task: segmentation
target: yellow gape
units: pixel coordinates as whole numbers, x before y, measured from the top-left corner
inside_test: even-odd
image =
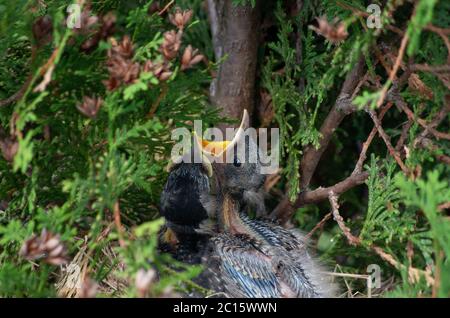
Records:
[[[232,147],[236,144],[241,140],[245,133],[245,129],[248,128],[249,119],[247,110],[245,108],[241,122],[241,123],[234,136],[233,140],[217,141],[212,141],[206,140],[200,137],[194,132],[195,139],[198,145],[201,150],[205,155],[214,157],[218,157],[225,154],[227,150]]]
[[[210,141],[202,139],[201,143],[202,145],[202,150],[212,154],[212,155],[216,156],[224,152],[227,148],[231,141]]]

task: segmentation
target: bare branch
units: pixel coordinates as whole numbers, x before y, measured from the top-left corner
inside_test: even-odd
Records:
[[[338,196],[331,190],[328,194],[329,200],[332,210],[333,217],[334,219],[338,224],[348,241],[350,245],[356,246],[360,244],[361,243],[360,239],[352,234],[351,233],[350,229],[346,226],[344,221],[342,217],[339,213]]]
[[[360,59],[353,69],[347,76],[340,93],[335,104],[329,113],[322,125],[320,131],[322,137],[319,142],[319,148],[317,149],[313,146],[306,147],[300,166],[301,183],[300,187],[302,191],[307,188],[316,169],[318,163],[322,155],[329,143],[334,132],[346,116],[356,110],[352,104],[351,97],[355,88],[357,87],[359,80],[363,75],[364,69],[364,59],[360,57]]]
[[[386,95],[388,91],[388,83],[392,83],[396,77],[397,72],[400,67],[409,37],[406,33],[403,37],[399,50],[396,60],[392,69],[389,75],[389,79],[387,83],[382,87],[381,93],[376,105],[377,108],[381,107],[381,106],[384,102]]]
[[[410,66],[411,71],[418,71],[429,72],[434,74],[445,73],[449,73],[450,71],[450,65],[446,64],[447,65],[443,65],[431,66],[427,64],[414,64]]]
[[[358,160],[355,166],[355,168],[353,174],[362,172],[362,168],[365,161],[367,157],[367,152],[370,145],[373,139],[377,133],[377,128],[378,127],[374,126],[367,139],[364,143]],[[394,104],[389,102],[384,106],[382,108],[379,115],[379,120],[381,121],[386,113],[392,106]]]
[[[379,134],[382,138],[386,145],[389,151],[389,152],[394,158],[404,173],[407,175],[409,174],[409,170],[403,162],[399,155],[392,145],[389,138],[382,127],[379,119],[376,114],[373,110],[369,110],[369,113],[377,129]]]
[[[332,186],[324,188],[320,187],[316,189],[311,191],[307,191],[300,193],[293,206],[297,208],[306,205],[319,202],[327,199],[329,191],[332,191],[337,194],[341,194],[356,186],[364,183],[368,176],[368,172],[363,172],[357,173],[351,175],[345,179],[339,182]]]

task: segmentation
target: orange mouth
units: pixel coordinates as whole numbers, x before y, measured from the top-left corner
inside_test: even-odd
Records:
[[[214,156],[216,156],[224,152],[227,148],[231,142],[232,141],[210,141],[203,139],[201,140],[202,150],[213,155]]]

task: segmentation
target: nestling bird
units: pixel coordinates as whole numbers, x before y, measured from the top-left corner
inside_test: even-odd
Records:
[[[177,164],[171,163],[168,168],[169,175],[160,199],[160,213],[165,219],[167,228],[163,235],[162,242],[173,246],[179,242],[181,246],[177,249],[182,259],[184,251],[187,249],[187,253],[192,255],[194,250],[198,250],[198,242],[203,239],[202,235],[197,233],[198,228],[200,223],[208,218],[207,212],[200,200],[203,195],[208,195],[210,191],[210,184],[209,179],[212,173],[211,166],[207,161],[200,163],[190,163],[182,161]],[[191,153],[184,155],[194,155]]]
[[[184,261],[186,255],[195,256],[195,261],[201,260],[206,269],[196,281],[204,287],[231,297],[329,297],[334,295],[334,287],[322,273],[320,267],[308,253],[305,239],[299,234],[269,222],[250,219],[244,212],[244,206],[248,204],[245,195],[246,191],[259,191],[263,179],[258,170],[258,163],[248,163],[238,154],[231,163],[209,163],[207,157],[202,164],[181,163],[172,167],[167,183],[161,198],[161,214],[166,218],[168,228],[175,233],[181,245],[185,246],[181,253]],[[224,155],[245,137],[242,124],[232,141],[222,143],[218,150],[204,152],[206,157]],[[217,194],[212,195],[208,177],[212,169],[216,184]],[[203,226],[210,215],[216,219],[207,226]],[[201,148],[207,148],[208,141],[199,141]],[[255,146],[246,143],[245,150]]]
[[[321,268],[308,253],[306,240],[297,232],[287,230],[270,222],[259,220],[252,220],[242,212],[242,193],[249,187],[257,188],[255,170],[247,168],[240,170],[234,164],[222,163],[212,160],[212,165],[215,178],[217,182],[218,193],[216,197],[216,208],[217,222],[220,234],[211,233],[211,252],[203,259],[207,269],[205,275],[209,277],[210,285],[219,287],[227,296],[236,297],[300,297],[305,298],[328,297],[334,296],[335,288],[328,278],[321,273]],[[207,156],[218,156],[223,155],[237,143],[242,142],[243,134],[238,131],[234,140],[221,151],[207,152]]]
[[[254,210],[258,217],[265,216],[266,212],[264,201],[264,195],[263,186],[267,176],[261,172],[261,164],[258,146],[255,139],[257,137],[246,133],[246,128],[248,128],[249,119],[247,111],[245,109],[240,125],[231,141],[217,142],[211,142],[201,139],[196,140],[200,147],[207,158],[224,156],[223,164],[225,177],[227,181],[228,190],[239,201],[242,211]],[[214,206],[208,207],[208,210],[217,210]],[[210,204],[215,200],[204,200]],[[227,158],[228,151],[230,154]],[[209,144],[213,144],[211,148]],[[211,216],[214,213],[210,212]]]
[[[207,269],[205,274],[209,279],[210,286],[218,286],[228,297],[277,297],[295,297],[306,298],[333,297],[335,289],[327,277],[323,275],[321,267],[308,253],[306,240],[298,233],[290,231],[272,223],[260,220],[253,220],[240,211],[239,202],[228,191],[227,186],[221,183],[221,192],[218,199],[219,212],[217,211],[220,234],[211,236],[211,252],[204,257],[204,264]],[[214,172],[217,178],[223,178],[224,173],[215,168]]]

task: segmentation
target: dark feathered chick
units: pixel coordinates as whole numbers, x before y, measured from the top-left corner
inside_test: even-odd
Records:
[[[202,196],[210,194],[210,184],[209,179],[212,173],[210,164],[208,162],[198,163],[189,163],[182,160],[180,163],[168,165],[169,175],[160,199],[160,214],[165,218],[167,230],[163,237],[163,241],[170,244],[177,243],[181,243],[185,246],[189,245],[195,245],[201,236],[196,232],[200,223],[208,218],[208,214],[201,201]]]

